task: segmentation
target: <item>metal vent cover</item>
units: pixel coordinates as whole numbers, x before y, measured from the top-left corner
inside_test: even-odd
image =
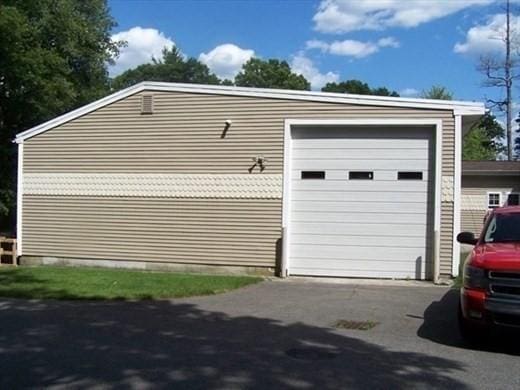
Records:
[[[341,320],[336,321],[333,326],[336,328],[340,329],[359,330],[366,331],[371,329],[378,325],[380,323],[373,321],[356,321],[340,319]]]
[[[143,95],[141,101],[141,114],[152,114],[153,112],[153,95]]]

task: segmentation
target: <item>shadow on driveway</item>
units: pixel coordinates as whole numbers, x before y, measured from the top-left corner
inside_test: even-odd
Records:
[[[520,355],[520,341],[518,337],[520,329],[497,329],[482,337],[482,341],[477,344],[469,344],[465,342],[460,335],[458,325],[457,313],[459,301],[459,289],[450,289],[440,300],[432,303],[427,307],[424,313],[424,322],[418,330],[417,335],[422,338],[444,345],[496,353],[504,353],[514,355]]]
[[[459,293],[458,289],[451,289],[438,301],[432,302],[426,309],[424,313],[424,321],[417,333],[419,337],[441,344],[446,345],[460,347],[464,345],[458,329],[457,314],[457,308],[459,297]]]
[[[286,324],[267,318],[245,317],[231,317],[223,313],[199,310],[196,305],[171,301],[105,302],[76,302],[5,300],[0,302],[0,388],[7,389],[43,387],[72,388],[96,386],[134,388],[242,388],[255,389],[278,388],[322,389],[361,388],[385,389],[415,387],[467,388],[455,378],[466,368],[455,361],[419,353],[389,351],[377,345],[345,336],[331,329],[311,326],[300,323]]]

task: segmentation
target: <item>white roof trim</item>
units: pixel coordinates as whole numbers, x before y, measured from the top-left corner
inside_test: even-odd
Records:
[[[458,115],[474,115],[479,116],[485,113],[484,103],[475,102],[420,99],[335,93],[273,89],[253,88],[226,86],[158,82],[157,82],[142,82],[110,95],[39,125],[18,134],[14,141],[20,143],[27,139],[105,106],[144,90],[156,91],[181,92],[241,96],[278,99],[312,101],[334,103],[396,107],[402,107],[426,109],[451,110]]]

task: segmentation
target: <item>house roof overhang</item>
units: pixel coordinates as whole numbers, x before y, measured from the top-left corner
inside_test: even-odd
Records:
[[[520,176],[520,161],[463,161],[462,166],[462,175],[465,176]]]
[[[462,115],[464,123],[472,123],[485,113],[484,103],[476,102],[437,100],[379,96],[347,94],[309,91],[304,91],[226,86],[157,82],[142,82],[114,93],[96,101],[69,112],[17,134],[13,142],[20,143],[30,138],[108,105],[132,95],[144,91],[184,92],[191,93],[236,96],[289,100],[312,101],[317,102],[390,107],[400,107],[421,109],[450,110],[456,115]]]

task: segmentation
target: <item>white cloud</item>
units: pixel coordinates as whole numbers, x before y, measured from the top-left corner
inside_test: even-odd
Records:
[[[176,45],[175,43],[161,32],[156,29],[150,28],[144,28],[137,26],[128,30],[117,33],[111,36],[113,41],[118,41],[122,40],[127,42],[127,46],[120,49],[120,54],[113,65],[109,67],[110,76],[116,76],[126,70],[151,61],[152,57],[158,58],[162,58],[162,51],[165,47],[169,49]]]
[[[439,0],[433,1],[415,0],[322,0],[313,18],[316,30],[325,33],[342,33],[359,30],[382,30],[389,27],[415,27],[423,23],[438,19],[472,6],[489,4],[495,0]]]
[[[325,53],[344,56],[348,56],[356,58],[361,58],[366,57],[379,51],[383,47],[391,47],[396,48],[400,46],[399,42],[393,37],[380,38],[376,43],[369,41],[365,42],[354,40],[334,41],[330,43],[318,40],[311,40],[306,42],[306,49],[318,49]]]
[[[414,88],[404,88],[403,90],[399,91],[399,95],[405,97],[417,97],[420,92],[420,91]]]
[[[377,43],[379,47],[387,47],[396,48],[400,47],[400,43],[393,37],[387,37],[379,39]]]
[[[326,42],[318,40],[310,40],[306,42],[306,48],[309,49],[317,49],[321,50],[325,52],[328,50],[329,44],[326,43]]]
[[[299,53],[292,58],[291,65],[291,69],[294,73],[303,75],[311,84],[311,89],[315,90],[319,90],[326,84],[330,82],[335,82],[339,81],[339,74],[334,72],[320,73],[319,69],[315,66],[311,59],[304,56],[303,53]]]
[[[456,43],[454,47],[454,52],[465,54],[474,54],[479,55],[483,54],[500,53],[505,49],[504,42],[500,39],[505,36],[506,22],[506,14],[496,14],[488,18],[485,24],[471,27],[466,34],[465,42],[461,43]],[[518,42],[520,30],[520,16],[511,15],[511,29],[513,32],[513,39]]]
[[[362,58],[370,55],[378,51],[380,49],[377,45],[370,42],[364,42],[353,40],[345,40],[343,41],[335,41],[330,44],[329,43],[328,52],[332,54],[346,56],[351,56],[357,58]]]
[[[221,78],[233,79],[241,69],[242,65],[255,55],[254,50],[243,49],[233,44],[228,43],[217,46],[208,53],[201,53],[199,57],[200,61],[208,66],[211,71]]]

